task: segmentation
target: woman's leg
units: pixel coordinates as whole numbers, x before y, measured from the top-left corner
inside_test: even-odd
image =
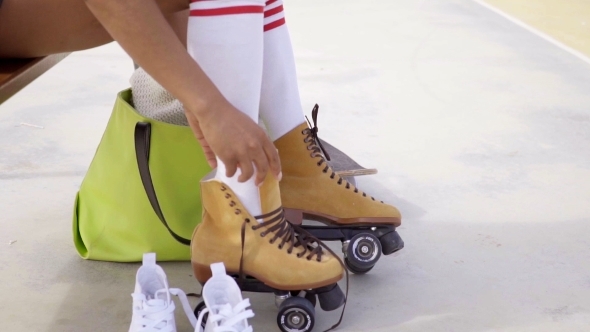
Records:
[[[0,57],[35,57],[58,53],[88,49],[114,41],[90,11],[83,0],[4,0],[0,9]],[[185,40],[182,36],[186,34],[186,20],[188,12],[177,15],[173,14],[188,9],[189,0],[157,0],[158,5],[176,31],[181,33],[180,40]]]

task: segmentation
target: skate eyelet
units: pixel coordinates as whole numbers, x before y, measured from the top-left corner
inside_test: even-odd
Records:
[[[287,252],[288,254],[292,254],[292,250],[288,250]]]
[[[275,240],[273,239],[272,238],[269,242],[270,244],[274,244]]]
[[[248,218],[247,218],[244,220],[248,223],[250,223],[250,219]]]
[[[350,189],[350,185],[347,181],[346,188],[346,189]]]
[[[335,173],[332,173],[330,177],[332,179],[334,179]]]
[[[384,204],[384,202],[382,201],[380,202]]]
[[[297,256],[297,258],[301,258],[303,255],[299,253],[295,256]]]
[[[375,201],[374,197],[371,197],[372,200]]]
[[[239,209],[235,209],[235,214],[237,215],[241,213],[241,210]]]
[[[280,244],[278,245],[278,249],[282,250],[283,246],[284,245]]]
[[[228,199],[232,196],[228,193],[226,193],[225,198]]]
[[[321,164],[323,163],[319,162],[318,161],[317,166],[321,166]]]
[[[358,193],[358,188],[355,188],[354,192],[357,193]]]
[[[261,232],[260,235],[261,237],[265,237],[266,233],[265,232]]]
[[[233,207],[237,204],[233,201],[231,201],[229,205],[231,207]]]

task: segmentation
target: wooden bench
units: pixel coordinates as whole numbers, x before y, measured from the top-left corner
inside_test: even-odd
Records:
[[[7,100],[19,91],[44,73],[66,57],[70,53],[61,53],[38,58],[26,59],[0,59],[0,104]]]

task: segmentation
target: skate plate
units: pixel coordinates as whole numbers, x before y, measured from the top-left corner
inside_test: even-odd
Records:
[[[340,176],[346,178],[350,178],[356,176],[377,174],[377,169],[373,168],[366,168],[362,166],[342,151],[330,144],[324,140],[320,139],[323,146],[330,157],[330,161],[327,162],[335,172]]]

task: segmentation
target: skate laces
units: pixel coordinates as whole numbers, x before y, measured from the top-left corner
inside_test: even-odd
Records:
[[[310,127],[304,130],[303,133],[309,135],[303,141],[307,143],[312,143],[315,141],[316,144],[312,144],[308,146],[308,150],[312,150],[312,157],[322,157],[322,163],[324,162],[324,158],[330,161],[329,155],[321,143],[317,134],[319,130],[317,126],[317,117],[319,110],[319,105],[315,104],[314,108],[312,110],[312,118],[314,125],[312,126],[309,120],[306,115],[306,119]],[[322,165],[319,162],[318,165]]]
[[[318,166],[326,165],[321,172],[325,173],[331,172],[330,178],[333,179],[338,176],[337,184],[340,185],[345,184],[345,188],[348,189],[354,188],[354,193],[359,193],[359,190],[341,177],[337,175],[327,162],[331,160],[326,150],[323,146],[318,136],[317,117],[319,110],[319,105],[317,103],[312,110],[313,127],[306,115],[306,119],[310,128],[307,128],[302,131],[302,134],[306,135],[304,142],[308,144],[307,149],[311,151],[311,157],[314,158],[319,157],[320,159],[317,163]],[[370,198],[374,201],[376,201],[375,197],[369,196],[364,192],[361,192],[364,197]]]
[[[250,309],[246,310],[250,305],[249,299],[244,299],[232,308],[230,304],[215,305],[210,308],[206,308],[202,310],[198,317],[195,332],[198,332],[204,318],[205,314],[209,313],[207,321],[208,322],[219,324],[213,328],[213,332],[253,332],[252,326],[248,325],[241,329],[235,327],[242,321],[254,317],[254,313]]]
[[[322,248],[318,243],[319,240],[307,233],[296,232],[294,226],[285,219],[283,208],[279,206],[279,208],[269,213],[258,216],[254,219],[261,220],[269,219],[251,227],[254,230],[265,227],[267,228],[259,234],[264,237],[268,234],[275,234],[269,241],[273,245],[277,240],[281,240],[277,248],[282,249],[287,243],[289,246],[287,251],[290,255],[295,248],[301,248],[304,250],[296,254],[298,258],[305,256],[307,260],[311,260],[315,256],[317,261],[320,261],[323,254]]]

